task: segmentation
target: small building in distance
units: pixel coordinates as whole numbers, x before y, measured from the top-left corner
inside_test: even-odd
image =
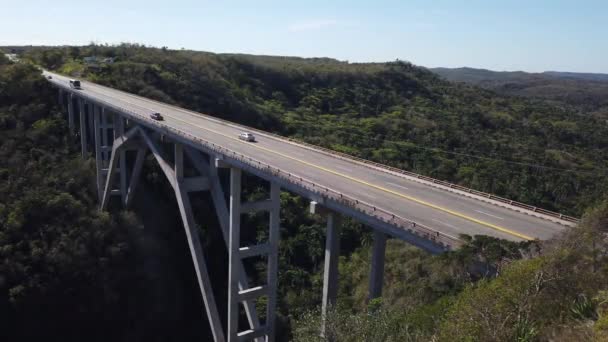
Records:
[[[104,57],[92,56],[88,56],[83,58],[83,61],[87,68],[99,69],[105,65],[112,64],[115,62],[115,57]]]

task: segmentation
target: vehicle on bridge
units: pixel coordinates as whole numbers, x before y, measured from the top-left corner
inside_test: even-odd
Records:
[[[76,89],[82,89],[81,84],[82,83],[78,80],[70,79],[69,82],[70,87]]]
[[[150,118],[154,120],[160,121],[164,120],[163,116],[159,113],[157,112],[155,112],[150,114]]]
[[[255,142],[255,136],[251,133],[245,132],[241,132],[239,135],[239,139],[250,142]]]

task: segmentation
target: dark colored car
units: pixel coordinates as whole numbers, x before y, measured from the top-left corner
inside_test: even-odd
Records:
[[[156,112],[151,114],[150,113],[150,117],[154,120],[160,121],[164,120],[163,116],[160,113]]]
[[[71,88],[78,89],[78,90],[82,89],[81,84],[82,83],[78,80],[71,79],[70,81],[69,79],[69,84]]]

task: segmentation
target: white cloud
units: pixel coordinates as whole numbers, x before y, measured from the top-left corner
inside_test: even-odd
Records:
[[[323,20],[312,20],[304,21],[296,23],[289,25],[288,30],[292,32],[313,31],[319,30],[334,26],[339,23],[335,20],[331,20],[325,19]]]

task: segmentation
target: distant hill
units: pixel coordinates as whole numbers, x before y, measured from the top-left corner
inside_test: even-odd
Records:
[[[500,94],[522,96],[549,100],[557,104],[563,104],[575,106],[583,111],[603,114],[608,114],[608,74],[563,72],[549,71],[541,73],[529,73],[520,71],[504,72],[465,67],[461,68],[435,68],[429,69],[444,79],[454,82],[462,82],[478,86],[495,91]]]
[[[559,78],[573,79],[584,80],[595,81],[608,82],[608,74],[596,73],[585,73],[565,72],[551,71],[547,71],[541,74]]]

